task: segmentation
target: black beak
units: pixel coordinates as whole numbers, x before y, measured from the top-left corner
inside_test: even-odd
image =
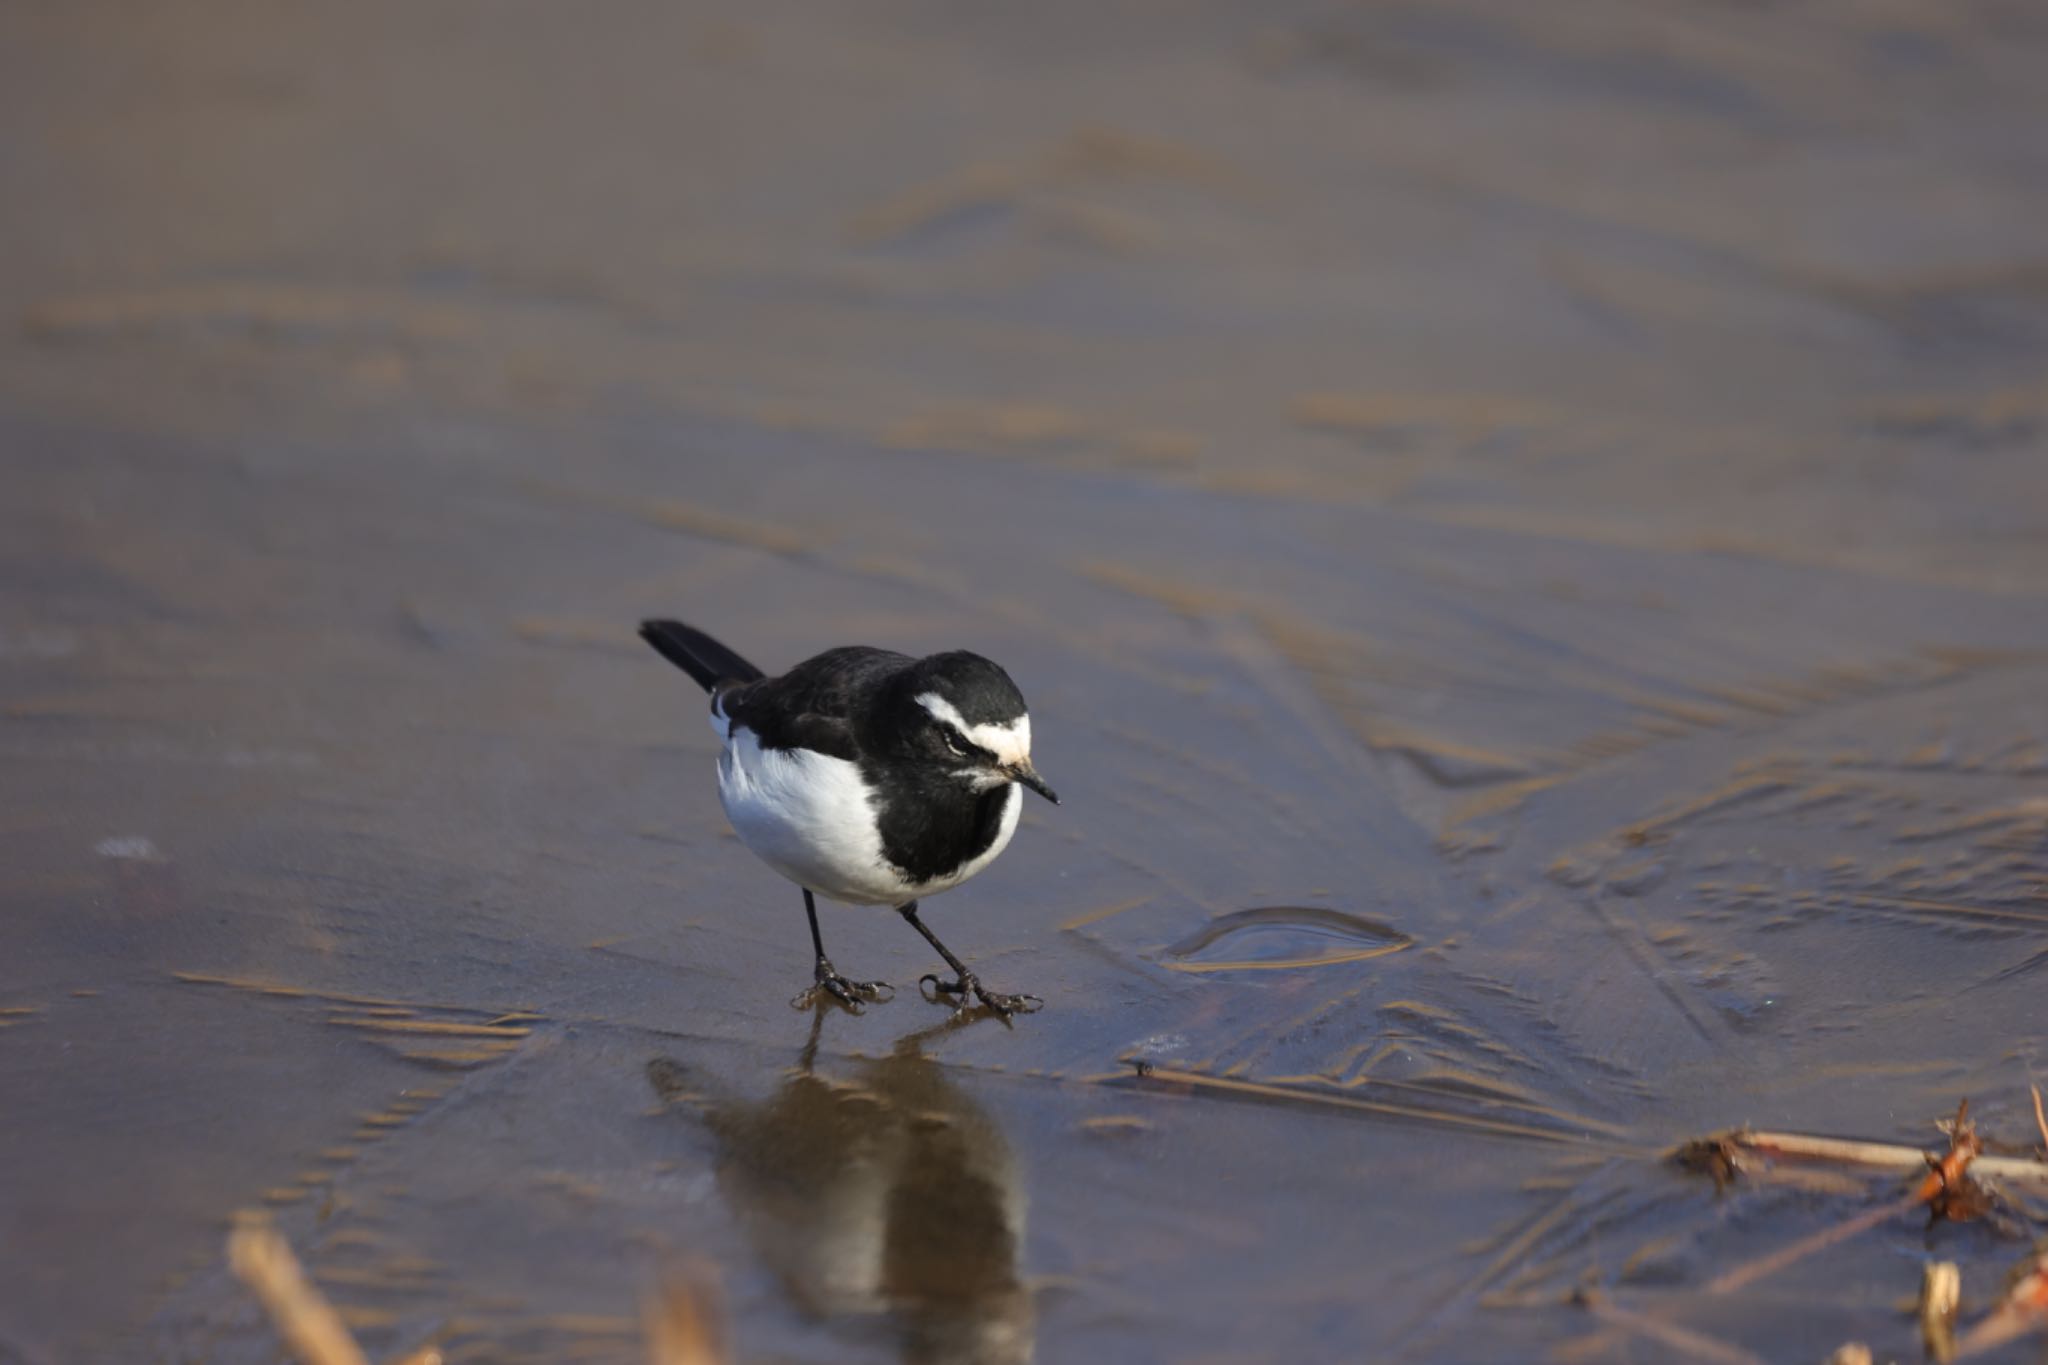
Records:
[[[1055,805],[1060,804],[1058,795],[1038,774],[1028,759],[1013,766],[1008,770],[1014,780],[1026,786]]]

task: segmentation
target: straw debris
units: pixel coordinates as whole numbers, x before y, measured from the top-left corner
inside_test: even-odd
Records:
[[[232,1272],[255,1294],[300,1365],[369,1365],[369,1359],[347,1327],[342,1315],[309,1280],[286,1239],[264,1218],[253,1217],[239,1223],[228,1240],[227,1257]],[[729,1365],[732,1359],[720,1285],[715,1270],[706,1263],[691,1262],[669,1270],[643,1303],[642,1322],[648,1365]],[[443,1365],[443,1352],[427,1343],[392,1361],[389,1365]]]

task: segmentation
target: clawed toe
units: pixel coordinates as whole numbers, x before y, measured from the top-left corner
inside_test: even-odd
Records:
[[[1044,1006],[1041,998],[1027,994],[1008,994],[989,991],[970,973],[954,979],[944,979],[933,973],[926,973],[918,983],[926,999],[935,1003],[945,997],[953,1000],[956,1015],[971,1013],[970,997],[991,1013],[1006,1020],[1015,1014],[1036,1012]]]
[[[794,1008],[809,1009],[818,1005],[822,996],[829,996],[851,1012],[859,1013],[863,1003],[886,1003],[894,997],[894,988],[885,981],[856,981],[839,974],[828,962],[820,961],[815,974],[815,984],[790,1001]]]
[[[863,1002],[886,1003],[894,998],[894,987],[886,981],[850,981],[842,978],[834,982],[834,994],[840,994],[841,989]]]

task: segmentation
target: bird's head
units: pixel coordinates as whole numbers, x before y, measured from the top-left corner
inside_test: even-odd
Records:
[[[1058,805],[1058,796],[1036,771],[1031,759],[1031,725],[1024,698],[1006,672],[992,661],[970,652],[956,651],[922,658],[905,680],[905,714],[910,748],[920,759],[983,792],[1015,781]]]

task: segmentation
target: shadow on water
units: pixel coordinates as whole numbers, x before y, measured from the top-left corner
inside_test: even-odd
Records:
[[[864,1064],[849,1078],[819,1074],[816,1057],[825,1006],[819,1006],[800,1058],[767,1100],[755,1102],[725,1091],[696,1068],[664,1055],[646,1063],[648,1081],[664,1105],[696,1114],[718,1142],[717,1187],[798,1310],[812,1320],[840,1323],[889,1314],[900,1334],[903,1361],[1019,1365],[1034,1359],[1035,1309],[1017,1268],[1025,1218],[1024,1193],[1010,1148],[989,1115],[957,1088],[921,1050],[927,1041],[958,1026],[955,1020],[903,1036],[887,1056]]]

